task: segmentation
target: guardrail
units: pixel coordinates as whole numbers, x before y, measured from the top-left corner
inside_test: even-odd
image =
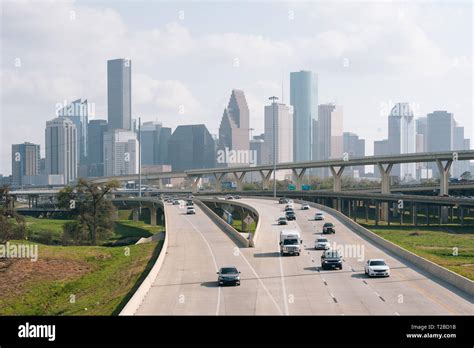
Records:
[[[129,315],[135,315],[135,314],[146,296],[158,274],[164,262],[167,252],[169,239],[169,235],[171,232],[168,228],[168,220],[166,216],[166,211],[168,208],[164,203],[163,208],[165,219],[165,235],[164,242],[157,260],[148,274],[130,299],[119,314],[120,316]]]
[[[312,206],[335,216],[348,227],[353,231],[366,239],[371,241],[379,247],[409,262],[437,278],[445,282],[470,295],[474,295],[474,282],[469,279],[447,269],[409,251],[381,237],[350,219],[350,218],[338,211],[329,207],[315,203],[301,200],[294,200],[298,203],[304,202]]]
[[[259,215],[256,209],[246,204],[240,202],[230,201],[224,201],[216,199],[212,199],[202,198],[196,199],[195,197],[194,201],[206,214],[208,217],[226,233],[239,244],[244,247],[254,247],[256,244],[258,239],[260,226],[260,220]],[[239,206],[251,211],[257,218],[256,228],[251,241],[247,239],[239,232],[234,228],[228,224],[210,208],[206,206],[205,202],[220,204],[227,204]]]

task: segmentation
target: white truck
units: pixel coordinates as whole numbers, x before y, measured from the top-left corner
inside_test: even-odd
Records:
[[[298,255],[299,257],[301,250],[301,245],[303,241],[301,239],[300,232],[297,230],[282,230],[280,233],[280,253],[282,256],[286,254]]]

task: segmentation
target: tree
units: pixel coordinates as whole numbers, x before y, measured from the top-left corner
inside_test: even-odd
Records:
[[[26,232],[26,226],[24,218],[15,211],[14,206],[14,197],[10,193],[8,186],[2,186],[0,189],[0,243],[3,244],[12,239],[24,239]]]
[[[66,225],[64,229],[65,237],[70,236],[72,240],[76,241],[80,238],[84,238],[92,245],[96,245],[98,241],[105,239],[111,233],[113,226],[113,214],[115,209],[112,203],[105,196],[114,189],[120,187],[118,181],[112,181],[105,184],[101,185],[82,179],[80,179],[75,187],[66,187],[59,192],[58,197],[58,203],[61,208],[69,209],[77,213],[77,225]]]

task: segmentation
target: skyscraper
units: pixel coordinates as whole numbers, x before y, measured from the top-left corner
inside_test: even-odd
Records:
[[[318,105],[317,135],[315,135],[318,146],[317,147],[318,152],[317,155],[317,159],[322,160],[337,158],[342,158],[343,152],[343,110],[342,106],[339,106],[332,103]],[[329,176],[329,168],[322,168],[315,171],[320,176],[325,177]]]
[[[168,164],[168,141],[171,134],[171,128],[163,127],[161,123],[157,122],[144,122],[141,128],[142,159],[142,165],[149,165]]]
[[[132,130],[131,115],[131,60],[127,59],[115,59],[107,61],[107,86],[108,92],[107,96],[108,102],[108,118],[109,130],[121,129],[128,130]]]
[[[293,161],[293,111],[291,107],[281,103],[272,102],[272,104],[265,106],[264,119],[264,136],[265,140],[262,149],[262,164],[273,164],[274,150],[276,153],[276,163],[284,163]],[[277,171],[276,176],[277,180],[283,180],[287,175],[291,175],[291,171]]]
[[[104,133],[104,176],[110,176],[129,175],[138,173],[139,159],[139,144],[137,139],[137,135],[135,132],[118,129],[110,130]]]
[[[79,164],[86,164],[87,160],[88,152],[88,137],[87,133],[88,129],[88,104],[87,100],[78,99],[60,109],[57,114],[58,117],[67,117],[75,124],[77,132],[78,146],[78,158]]]
[[[415,123],[413,111],[408,103],[397,103],[392,109],[388,118],[388,148],[389,154],[407,154],[416,152],[416,146]],[[401,180],[416,180],[416,163],[404,163],[394,165],[390,174],[397,177]]]
[[[104,175],[104,153],[103,149],[104,141],[104,135],[107,131],[107,121],[98,119],[96,120],[91,120],[88,125],[88,143],[90,150],[88,156],[88,177],[100,177]]]
[[[434,111],[427,115],[427,152],[440,152],[453,150],[454,144],[454,132],[455,122],[453,114],[446,111]],[[436,163],[429,163],[428,167],[432,169],[433,177],[439,178],[439,171]]]
[[[293,117],[293,161],[308,161],[312,159],[317,159],[316,154],[312,154],[313,142],[316,140],[312,131],[312,120],[318,120],[318,75],[310,71],[290,72],[290,103],[293,107],[294,114]]]
[[[40,145],[39,145],[26,142],[22,144],[12,144],[12,186],[19,186],[23,185],[23,176],[28,176],[39,175],[40,161]]]
[[[215,152],[215,142],[205,125],[201,124],[196,125],[179,125],[172,134],[168,141],[168,160],[172,167],[173,172],[182,170],[195,169],[211,168],[215,166],[216,153]]]
[[[343,132],[343,152],[348,154],[349,159],[356,157],[361,157],[365,156],[365,139],[360,139],[358,135],[354,133],[348,132]],[[365,166],[357,166],[353,167],[346,168],[344,172],[346,174],[351,174],[354,176],[358,175],[359,176],[364,176],[365,172]]]
[[[234,89],[232,91],[228,106],[224,110],[219,129],[218,151],[219,150],[227,151],[225,149],[239,151],[249,151],[249,110],[244,93],[243,91]],[[234,163],[240,165],[247,164],[245,163]],[[226,166],[232,163],[225,163]]]
[[[64,183],[68,185],[74,182],[77,178],[78,156],[78,147],[77,130],[75,124],[68,118],[62,117],[58,117],[46,123],[45,139],[46,149],[46,174],[53,174],[62,175],[64,179]]]

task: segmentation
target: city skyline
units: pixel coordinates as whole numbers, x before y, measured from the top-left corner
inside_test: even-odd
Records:
[[[222,109],[227,103],[228,91],[234,88],[245,91],[250,111],[250,125],[257,134],[263,130],[263,111],[269,95],[277,95],[283,103],[289,104],[289,72],[309,69],[319,76],[320,104],[335,101],[344,107],[344,131],[356,133],[367,142],[366,153],[371,155],[373,141],[387,137],[387,113],[395,103],[405,101],[412,103],[416,118],[438,110],[448,110],[465,129],[465,138],[472,138],[471,82],[472,68],[469,63],[470,52],[463,50],[463,41],[450,40],[429,25],[428,20],[448,11],[455,20],[446,15],[441,20],[454,24],[447,30],[451,33],[467,28],[471,18],[469,11],[462,11],[466,4],[445,5],[369,4],[364,18],[375,25],[390,17],[401,29],[389,45],[386,36],[374,34],[374,40],[362,35],[374,48],[387,46],[381,51],[373,50],[375,59],[360,60],[362,47],[348,47],[348,39],[357,34],[365,34],[356,27],[353,32],[335,20],[336,9],[344,19],[354,7],[349,4],[329,6],[301,4],[208,5],[225,16],[197,29],[193,13],[202,13],[204,6],[198,9],[190,4],[173,5],[165,3],[163,12],[154,24],[146,14],[141,24],[136,20],[139,12],[126,10],[134,8],[132,3],[117,8],[101,3],[75,4],[67,3],[54,7],[47,15],[48,4],[29,5],[30,14],[35,20],[23,30],[26,39],[36,33],[51,34],[45,45],[40,45],[42,39],[31,47],[31,53],[26,53],[19,44],[9,40],[17,34],[14,19],[28,11],[23,4],[1,4],[6,16],[3,22],[2,40],[6,49],[2,51],[2,77],[3,81],[2,106],[0,174],[11,174],[11,145],[27,141],[40,145],[43,158],[45,145],[37,129],[53,118],[57,104],[82,98],[89,100],[95,112],[89,119],[107,119],[107,95],[106,60],[127,57],[134,61],[132,105],[132,118],[141,116],[143,122],[157,119],[174,129],[180,124],[204,123],[212,134],[217,134]],[[113,29],[118,28],[117,34],[133,48],[121,49],[110,34],[104,33],[105,48],[99,48],[90,40],[91,49],[97,49],[97,53],[87,58],[88,65],[63,50],[68,44],[63,40],[72,29],[77,30],[100,18]],[[258,15],[271,8],[272,14],[279,15],[285,25],[274,34],[259,27]],[[252,13],[246,21],[251,25],[239,32],[240,27],[229,18],[233,10]],[[45,24],[51,15],[66,23],[64,33],[49,33],[50,28]],[[162,55],[156,50],[148,51],[148,58],[134,49],[151,42],[161,43]],[[317,14],[320,9],[330,17],[314,28],[308,24]],[[306,36],[291,26],[315,29],[316,34]],[[203,84],[202,75],[211,72],[216,83]],[[209,52],[210,47],[215,53],[199,54],[191,61],[185,59],[191,52]],[[228,29],[222,31],[218,25],[223,19],[231,20]],[[91,35],[103,27],[94,22],[87,33]],[[395,55],[393,45],[401,45],[404,55]],[[246,55],[242,47],[248,44],[254,54]],[[223,44],[234,37],[235,49]],[[414,39],[407,36],[408,28],[415,29]],[[44,49],[52,46],[60,49],[48,54]],[[282,52],[282,58],[270,59],[277,52]],[[313,52],[318,49],[326,54],[327,58]],[[308,52],[296,59],[305,46]],[[349,94],[347,85],[357,86]],[[418,92],[419,86],[433,85]],[[39,57],[37,61],[32,60],[32,53]],[[11,124],[16,126],[17,132],[12,132]],[[25,81],[29,81],[32,87],[26,88]],[[64,84],[54,88],[62,80]]]

